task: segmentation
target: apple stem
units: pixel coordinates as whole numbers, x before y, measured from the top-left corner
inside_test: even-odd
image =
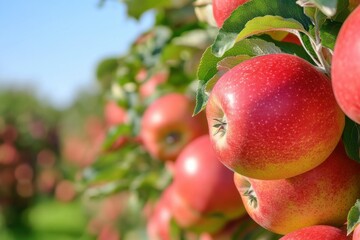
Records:
[[[212,126],[217,129],[215,133],[214,134],[215,137],[218,133],[220,133],[222,138],[226,132],[226,127],[227,123],[225,121],[218,119],[214,118],[213,120],[217,122],[217,123]]]

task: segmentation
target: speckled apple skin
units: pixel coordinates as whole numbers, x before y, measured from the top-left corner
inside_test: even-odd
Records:
[[[336,99],[340,106],[347,116],[359,124],[360,124],[360,46],[360,33],[359,29],[360,23],[360,7],[357,7],[346,20],[342,26],[336,41],[332,63],[332,84]]]
[[[258,180],[245,177],[238,174],[234,174],[234,181],[242,198],[245,207],[250,216],[260,225],[269,230],[281,234],[285,234],[306,227],[314,225],[321,225],[342,226],[346,221],[348,212],[353,205],[360,196],[360,164],[348,158],[341,142],[327,160],[317,167],[305,173],[288,179],[272,180]],[[249,198],[244,195],[245,189],[249,186],[249,182],[254,191],[258,201],[257,208],[250,205]]]
[[[352,240],[360,240],[360,225],[357,225],[355,228],[354,233],[353,231],[353,236]]]
[[[281,238],[279,239],[282,240],[347,240],[346,232],[341,230],[341,229],[331,226],[322,225],[318,225],[316,226],[312,226],[300,229],[294,232],[288,234]]]
[[[233,172],[218,161],[215,153],[211,145],[210,138],[208,134],[195,139],[185,147],[178,157],[175,163],[175,171],[173,183],[173,187],[186,203],[193,209],[203,216],[210,215],[217,215],[223,217],[226,221],[237,218],[245,214],[246,212],[233,180]]]
[[[174,161],[183,148],[192,140],[200,136],[208,133],[208,128],[205,115],[201,114],[194,117],[192,115],[194,109],[195,103],[185,95],[177,93],[170,93],[159,98],[152,103],[146,110],[143,115],[141,122],[141,129],[140,134],[146,149],[153,157],[165,161]],[[179,140],[175,143],[169,143],[165,140],[170,133],[175,133],[179,134]]]
[[[220,161],[235,172],[250,177],[260,179],[280,179],[294,176],[314,168],[326,159],[334,149],[340,139],[343,130],[345,118],[343,113],[337,104],[328,78],[303,59],[292,55],[284,54],[272,54],[253,58],[241,63],[223,75],[215,85],[210,95],[206,109],[206,113],[213,146]],[[225,134],[216,134],[217,128],[213,127],[217,123],[214,119],[222,119],[227,122]]]

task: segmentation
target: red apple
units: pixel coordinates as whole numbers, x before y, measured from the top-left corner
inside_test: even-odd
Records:
[[[18,161],[19,157],[19,153],[18,151],[13,144],[7,143],[2,143],[4,144],[0,144],[0,164],[7,165],[9,165],[13,164]]]
[[[161,160],[167,160],[174,161],[180,152],[185,146],[189,142],[197,137],[207,133],[208,129],[205,116],[200,114],[194,117],[192,117],[194,106],[194,102],[184,95],[176,93],[172,93],[161,97],[154,101],[145,111],[141,121],[141,131],[140,135],[145,147],[152,156]]]
[[[314,225],[316,226],[312,226],[300,229],[290,233],[281,238],[280,240],[308,240],[306,239],[313,240],[347,240],[346,232],[345,232],[338,228],[332,226],[320,225]]]
[[[221,27],[226,19],[227,19],[236,8],[241,5],[248,1],[249,0],[214,0],[212,1],[213,7],[213,12],[215,20],[219,28],[220,27]]]
[[[342,226],[346,221],[348,212],[354,203],[360,196],[360,164],[352,160],[347,156],[341,141],[337,147],[327,160],[317,167],[300,175],[288,179],[272,180],[258,180],[245,177],[235,173],[234,180],[248,213],[259,225],[276,233],[285,234],[306,227],[314,225],[321,225]]]
[[[216,216],[222,224],[243,215],[245,212],[244,208],[233,181],[233,172],[228,169],[219,162],[211,146],[209,135],[204,135],[194,140],[188,144],[180,154],[175,163],[175,169],[173,186],[176,192],[186,204],[195,212],[201,216]],[[191,224],[189,223],[186,227],[191,227]]]
[[[143,70],[140,70],[136,77],[137,82],[138,81],[142,83],[141,84],[139,90],[140,95],[142,98],[146,98],[151,96],[156,90],[158,86],[166,82],[168,78],[168,73],[163,71],[164,72],[158,72],[154,74],[147,79],[147,72],[145,69],[141,69]]]
[[[353,231],[353,236],[352,240],[360,240],[360,225],[358,225],[354,228],[356,229]]]
[[[215,85],[210,95],[206,109],[206,113],[213,146],[220,161],[234,171],[245,176],[260,179],[279,179],[291,177],[305,172],[322,163],[334,149],[340,139],[344,125],[344,115],[337,104],[327,77],[306,61],[296,56],[285,54],[271,54],[253,58],[243,62],[233,68],[222,76]]]
[[[360,33],[359,29],[360,23],[360,7],[357,7],[349,16],[344,23],[341,28],[336,41],[332,63],[332,68],[331,72],[332,76],[332,83],[335,96],[340,106],[347,116],[359,124],[360,124],[360,61],[359,63],[360,55]]]
[[[106,103],[104,111],[105,119],[106,122],[109,127],[121,124],[124,124],[127,120],[127,115],[126,111],[115,102],[114,101],[110,101]]]
[[[159,200],[156,204],[154,209],[148,220],[147,228],[147,232],[150,240],[170,240],[171,238],[170,226],[172,217],[172,214],[170,208],[171,195],[173,190],[171,184],[162,194]]]

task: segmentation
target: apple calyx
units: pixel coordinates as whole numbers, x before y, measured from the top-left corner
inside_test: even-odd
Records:
[[[181,133],[177,132],[170,132],[170,133],[166,135],[165,140],[165,141],[168,145],[172,145],[175,144],[181,140]]]
[[[215,136],[220,133],[220,136],[223,137],[225,135],[226,131],[227,122],[223,119],[214,118],[213,120],[216,122],[212,127],[217,129],[216,130],[214,134],[214,136]]]
[[[243,196],[244,196],[248,198],[248,202],[251,207],[256,208],[257,208],[258,204],[258,202],[256,194],[251,185],[244,191]]]

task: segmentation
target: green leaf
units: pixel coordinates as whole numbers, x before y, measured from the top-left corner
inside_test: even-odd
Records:
[[[360,125],[357,124],[351,120],[347,117],[346,118],[345,127],[343,133],[343,137],[342,137],[346,152],[349,157],[354,160],[358,162],[360,162]]]
[[[341,23],[336,22],[332,22],[328,21],[322,26],[320,30],[321,42],[323,46],[333,50],[334,48],[337,36],[341,27]]]
[[[194,116],[202,111],[206,106],[208,100],[208,96],[206,93],[205,88],[206,84],[202,82],[199,82],[199,85],[197,89],[196,96],[196,104],[194,109],[193,116]]]
[[[286,19],[279,16],[275,16],[267,15],[268,16],[256,17],[246,23],[245,28],[241,31],[237,37],[236,41],[240,41],[250,36],[266,32],[273,31],[284,31],[296,34],[299,30],[300,31],[305,33],[306,31],[301,23],[293,19]]]
[[[338,0],[312,0],[309,2],[312,2],[316,7],[320,9],[320,11],[324,13],[326,16],[331,17],[335,15],[337,11]]]
[[[347,234],[349,235],[355,228],[360,222],[360,200],[357,200],[355,204],[350,210],[347,217]]]
[[[236,39],[238,35],[245,27],[246,23],[254,18],[268,15],[279,16],[286,19],[293,19],[299,22],[303,26],[306,31],[311,23],[310,19],[304,14],[303,10],[295,1],[281,0],[266,1],[260,0],[251,0],[242,5],[239,6],[224,23],[222,28],[221,28],[215,41],[212,47],[213,53],[217,56],[221,56],[228,50],[234,46]]]
[[[131,136],[132,130],[130,125],[122,124],[111,128],[107,133],[107,135],[103,143],[102,149],[107,150],[111,148],[121,137],[127,137]]]
[[[242,62],[251,58],[250,56],[246,55],[236,55],[238,56],[233,56],[227,57],[218,62],[217,67],[218,70],[220,74],[221,75],[225,74],[228,71],[234,67]]]
[[[199,66],[197,75],[199,80],[206,82],[212,78],[217,72],[217,66],[218,62],[227,57],[232,56],[244,55],[253,56],[265,55],[266,54],[281,53],[281,49],[277,47],[274,43],[271,43],[261,39],[256,38],[252,39],[246,39],[242,41],[235,44],[233,48],[226,52],[223,56],[219,57],[215,56],[211,53],[211,48],[209,47],[204,53],[201,59]]]

